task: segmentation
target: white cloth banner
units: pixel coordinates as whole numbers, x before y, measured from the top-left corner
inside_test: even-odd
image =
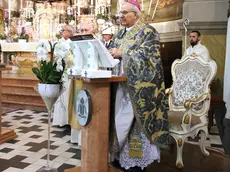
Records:
[[[226,49],[225,66],[224,83],[224,100],[226,104],[227,112],[225,116],[225,118],[230,119],[230,88],[229,90],[230,82],[230,74],[229,76],[230,72],[230,18],[228,18],[227,36],[226,45]]]

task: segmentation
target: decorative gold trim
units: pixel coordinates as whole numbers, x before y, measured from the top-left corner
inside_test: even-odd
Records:
[[[210,94],[208,93],[204,93],[204,94],[200,96],[200,97],[196,99],[186,100],[184,104],[184,107],[188,109],[189,108],[191,108],[192,104],[195,103],[199,102],[203,100],[210,99]]]
[[[185,118],[184,119],[184,124],[189,124],[190,118],[189,114],[186,114]]]
[[[179,147],[181,148],[183,143],[183,141],[180,137],[177,141]]]
[[[192,53],[190,56],[194,57],[199,56],[195,53]]]
[[[172,87],[165,90],[165,94],[167,95],[171,94],[173,90],[172,88]]]
[[[184,167],[182,163],[183,162],[178,162],[176,165],[176,166],[178,169],[182,169]]]

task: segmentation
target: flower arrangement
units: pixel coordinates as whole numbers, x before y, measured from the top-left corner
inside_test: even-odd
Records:
[[[101,14],[97,14],[97,19],[104,19],[106,22],[109,18],[108,15],[103,14],[99,13]]]
[[[4,34],[0,34],[0,40],[2,40],[6,39],[6,36]]]
[[[47,84],[63,84],[62,76],[66,69],[67,59],[71,50],[71,49],[70,45],[65,42],[60,40],[59,42],[54,44],[53,46],[51,42],[40,41],[38,45],[36,50],[37,52],[37,57],[38,67],[33,67],[32,70],[33,72],[37,77],[40,81],[40,83]],[[48,50],[49,46],[51,51],[50,56],[51,56],[49,61],[48,57]]]

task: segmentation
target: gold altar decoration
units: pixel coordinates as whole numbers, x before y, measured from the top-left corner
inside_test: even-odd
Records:
[[[51,37],[50,33],[52,33],[52,26],[51,24],[52,16],[46,13],[42,14],[40,17],[40,19],[39,24],[40,22],[39,29],[39,34],[42,38],[46,39],[50,39],[50,35]]]
[[[4,12],[3,8],[0,8],[0,35],[3,35],[4,33]]]

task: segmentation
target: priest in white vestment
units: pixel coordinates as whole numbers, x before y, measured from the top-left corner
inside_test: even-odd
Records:
[[[53,121],[53,125],[60,126],[64,126],[68,124],[68,112],[69,94],[69,88],[70,80],[68,79],[68,75],[66,71],[65,71],[62,78],[64,83],[64,91],[60,96],[56,102],[54,106]],[[67,47],[69,47],[69,51],[71,46],[70,47],[71,40],[68,38],[74,35],[74,29],[73,27],[69,25],[65,25],[62,30],[61,33],[62,37],[60,41],[59,39],[59,43],[62,42],[62,43],[65,42]]]
[[[209,61],[211,59],[209,53],[208,49],[203,45],[201,43],[201,35],[199,31],[192,31],[190,34],[190,47],[186,49],[186,52],[185,50],[183,58],[188,55],[190,55],[194,53],[201,56],[205,61]]]

